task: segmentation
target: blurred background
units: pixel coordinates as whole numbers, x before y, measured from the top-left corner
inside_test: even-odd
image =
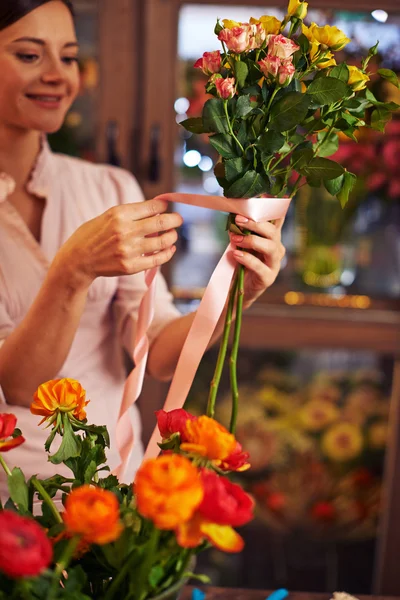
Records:
[[[333,591],[340,588],[352,593],[382,592],[400,595],[400,582],[396,558],[400,541],[400,490],[396,476],[400,463],[398,420],[400,388],[399,299],[400,291],[400,114],[395,114],[384,135],[368,129],[355,143],[345,137],[335,158],[359,176],[357,185],[345,210],[322,189],[303,187],[292,203],[282,234],[287,253],[278,281],[245,316],[240,359],[241,403],[238,438],[251,454],[253,469],[241,479],[257,500],[257,520],[243,530],[247,547],[242,554],[229,556],[210,550],[197,570],[210,574],[214,585],[267,588],[283,586],[306,591]],[[213,30],[218,17],[244,21],[267,14],[283,18],[287,2],[150,0],[75,0],[78,36],[81,44],[81,92],[61,131],[50,139],[52,147],[57,151],[128,168],[136,175],[148,198],[167,191],[221,194],[212,170],[217,157],[205,136],[192,135],[178,125],[184,118],[199,116],[206,99],[204,76],[192,65],[204,52],[219,49]],[[400,74],[400,4],[398,0],[359,0],[352,5],[344,0],[311,0],[307,21],[338,26],[353,41],[342,52],[342,58],[357,66],[371,45],[380,39],[379,52],[371,69],[386,67]],[[212,272],[227,243],[224,214],[180,205],[178,209],[185,219],[177,254],[165,274],[182,313],[196,309]],[[195,413],[204,410],[216,355],[210,350],[201,365],[186,408]],[[149,381],[141,402],[146,437],[154,425],[154,409],[162,407],[166,386]],[[379,99],[400,102],[400,91],[372,77],[371,88]],[[216,414],[223,422],[229,419],[228,383],[224,382]]]

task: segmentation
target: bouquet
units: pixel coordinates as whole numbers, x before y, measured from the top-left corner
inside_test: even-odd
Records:
[[[162,437],[162,456],[143,462],[132,485],[120,484],[116,476],[107,473],[105,449],[110,445],[107,428],[87,424],[85,408],[87,403],[85,391],[76,380],[63,379],[48,382],[38,388],[31,406],[32,413],[43,417],[41,421],[50,431],[45,446],[51,463],[65,465],[72,472],[69,477],[56,475],[44,481],[34,476],[27,481],[21,469],[9,467],[2,454],[25,442],[12,414],[0,414],[0,463],[7,475],[10,498],[0,510],[0,599],[77,600],[91,599],[108,600],[116,598],[143,600],[165,594],[172,598],[192,574],[196,554],[211,545],[227,552],[239,552],[244,541],[234,528],[250,521],[253,515],[253,499],[225,476],[230,472],[248,468],[248,456],[235,439],[222,425],[205,416],[195,417],[184,410],[157,413],[158,426]],[[53,453],[53,444],[60,436],[61,442]]]
[[[290,0],[283,21],[268,15],[242,23],[226,19],[217,21],[215,32],[222,49],[203,53],[194,66],[207,75],[206,90],[213,97],[205,102],[201,117],[187,119],[180,124],[191,133],[209,135],[209,141],[219,154],[214,173],[226,197],[235,199],[268,196],[292,198],[301,186],[323,187],[345,207],[357,176],[329,157],[336,153],[343,137],[357,141],[356,133],[365,126],[382,132],[399,106],[396,102],[380,102],[367,87],[370,77],[368,65],[377,52],[378,42],[371,47],[360,68],[345,62],[337,62],[337,55],[351,40],[336,27],[328,25],[304,24],[309,3],[298,0]],[[214,416],[216,396],[226,355],[233,313],[236,317],[230,362],[232,404],[231,431],[235,432],[238,409],[238,389],[236,371],[244,293],[244,267],[239,265],[230,293],[223,338],[210,392],[207,415]],[[400,84],[396,74],[388,69],[378,69],[378,75],[398,88]],[[236,234],[247,235],[248,231],[235,223],[234,215],[229,215],[227,228]]]

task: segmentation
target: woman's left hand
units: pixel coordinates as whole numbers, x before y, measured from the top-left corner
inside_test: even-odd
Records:
[[[238,248],[233,253],[235,260],[246,267],[244,307],[248,308],[265,290],[273,284],[280,270],[281,262],[285,255],[285,249],[281,242],[281,231],[285,219],[278,219],[273,223],[269,222],[259,223],[238,215],[235,222],[240,228],[250,231],[250,235],[241,236],[231,233],[231,240]],[[247,251],[241,251],[242,247]]]

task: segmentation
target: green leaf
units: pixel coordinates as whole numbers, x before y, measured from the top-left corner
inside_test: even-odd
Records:
[[[83,568],[79,564],[79,566],[72,568],[68,569],[68,578],[64,581],[64,585],[65,589],[69,592],[80,592],[86,583],[87,577]],[[79,595],[78,597],[79,599],[83,596]]]
[[[248,67],[246,63],[242,61],[236,61],[235,66],[235,74],[237,82],[240,88],[242,88],[245,84],[247,76],[249,71]]]
[[[303,34],[301,34],[297,39],[296,41],[300,48],[303,54],[307,54],[307,53],[309,49],[310,43],[307,37]]]
[[[250,113],[253,109],[253,107],[250,100],[250,95],[244,95],[239,97],[237,102],[236,109],[236,117],[243,117]]]
[[[337,196],[338,192],[339,193],[342,188],[344,180],[344,174],[343,174],[338,177],[333,179],[327,180],[324,181],[324,185],[327,191],[333,196]]]
[[[344,172],[344,168],[336,162],[326,158],[315,157],[308,164],[298,169],[300,173],[315,180],[328,180],[336,178],[340,176]]]
[[[372,113],[371,116],[371,128],[379,131],[384,132],[386,124],[390,121],[392,117],[392,113],[386,109],[377,107]]]
[[[319,78],[312,81],[308,87],[306,93],[312,100],[314,104],[321,106],[328,105],[337,102],[342,99],[351,94],[350,88],[342,81],[334,77],[328,77],[326,78]]]
[[[45,447],[46,452],[49,452],[51,447],[51,445],[57,433],[57,427],[54,427],[51,432],[47,439],[46,439],[44,447]]]
[[[310,103],[310,99],[306,94],[302,94],[298,92],[289,92],[282,97],[277,103],[272,106],[271,111],[271,120],[269,126],[275,130],[280,132],[289,130],[301,123],[307,113]]]
[[[199,134],[204,133],[205,131],[203,124],[203,118],[201,117],[197,117],[195,118],[191,118],[181,121],[180,124],[182,126],[188,131],[192,133]]]
[[[260,136],[257,141],[257,146],[261,148],[265,153],[273,154],[277,152],[281,149],[285,142],[285,137],[280,133],[274,130],[270,130]]]
[[[237,145],[234,139],[230,134],[226,134],[221,133],[209,137],[210,143],[222,157],[227,158],[234,158],[240,156],[241,154],[240,150]]]
[[[162,565],[156,565],[151,568],[148,580],[151,586],[151,587],[155,588],[161,581],[164,576],[165,571]]]
[[[184,572],[182,576],[182,578],[188,578],[197,580],[204,584],[208,584],[212,582],[209,576],[204,574],[199,574],[191,572]]]
[[[326,132],[318,132],[317,137],[318,143],[325,139],[324,143],[322,145],[319,150],[319,156],[324,157],[329,156],[333,154],[338,150],[339,146],[339,139],[337,134],[332,132],[325,140]]]
[[[28,487],[23,473],[20,468],[16,467],[12,471],[12,475],[7,477],[7,480],[10,496],[13,502],[17,505],[20,510],[24,511],[28,511],[29,505],[29,498]]]
[[[223,29],[223,28],[220,23],[218,18],[214,30],[214,32],[217,36]]]
[[[265,178],[254,170],[250,170],[244,174],[245,175],[233,183],[226,192],[226,196],[232,198],[247,198],[256,197],[264,193],[268,193],[270,190],[270,184]]]
[[[291,165],[292,169],[298,172],[301,172],[303,168],[307,166],[313,158],[313,150],[310,148],[302,148],[304,149],[297,150],[292,154],[291,161]]]
[[[69,459],[70,458],[78,457],[80,455],[81,445],[81,441],[79,437],[74,434],[72,427],[67,414],[63,413],[63,425],[64,427],[61,445],[57,452],[53,455],[49,457],[49,461],[55,464],[60,464]]]
[[[349,71],[348,67],[346,63],[341,64],[334,67],[330,70],[329,77],[333,77],[338,79],[347,84],[349,77]]]
[[[348,201],[350,192],[351,192],[356,182],[357,178],[355,174],[345,171],[344,176],[343,184],[341,189],[337,195],[343,209],[345,207]]]
[[[224,166],[225,164],[225,177],[228,182],[232,182],[245,172],[249,168],[249,164],[247,160],[241,157],[242,158],[235,158],[225,161]]]
[[[204,131],[210,133],[228,133],[229,129],[227,119],[224,108],[224,104],[222,99],[213,98],[206,102],[203,108],[203,115],[202,115]]]
[[[383,78],[387,80],[398,88],[400,89],[400,82],[398,77],[395,72],[391,71],[393,70],[382,68],[384,69],[380,69],[377,71],[379,75]]]

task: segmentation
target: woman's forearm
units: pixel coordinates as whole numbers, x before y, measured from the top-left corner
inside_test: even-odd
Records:
[[[69,274],[65,269],[51,267],[41,288],[29,311],[21,323],[8,337],[0,349],[0,383],[7,402],[11,405],[29,406],[34,392],[40,384],[55,377],[64,363],[71,347],[87,299],[87,285],[76,281],[73,268]]]

